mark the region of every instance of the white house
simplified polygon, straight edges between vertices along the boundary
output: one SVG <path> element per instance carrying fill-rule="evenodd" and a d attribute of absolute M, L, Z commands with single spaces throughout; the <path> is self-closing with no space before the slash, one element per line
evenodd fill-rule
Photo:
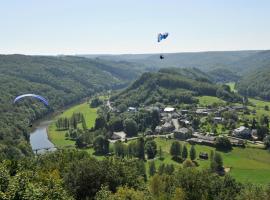
<path fill-rule="evenodd" d="M 175 108 L 171 107 L 166 107 L 165 109 L 164 107 L 164 112 L 166 112 L 170 113 L 175 111 Z"/>
<path fill-rule="evenodd" d="M 251 130 L 248 128 L 244 126 L 240 126 L 239 128 L 235 129 L 234 130 L 232 134 L 235 138 L 236 137 L 247 139 L 251 137 Z"/>

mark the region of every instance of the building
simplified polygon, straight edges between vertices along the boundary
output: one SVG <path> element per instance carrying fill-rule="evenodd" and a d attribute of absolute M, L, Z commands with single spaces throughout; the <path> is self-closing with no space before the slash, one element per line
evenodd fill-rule
<path fill-rule="evenodd" d="M 192 131 L 187 128 L 184 127 L 176 130 L 174 130 L 174 136 L 176 139 L 185 140 L 191 137 L 192 136 L 191 132 Z"/>
<path fill-rule="evenodd" d="M 111 136 L 111 140 L 119 140 L 124 141 L 126 138 L 126 133 L 122 131 L 118 132 L 113 132 L 113 135 Z"/>
<path fill-rule="evenodd" d="M 169 113 L 170 113 L 175 111 L 175 108 L 171 107 L 166 107 L 165 109 L 164 107 L 164 112 Z"/>
<path fill-rule="evenodd" d="M 165 122 L 163 125 L 159 126 L 158 125 L 155 129 L 155 132 L 160 134 L 161 133 L 165 133 L 172 132 L 175 128 L 171 122 Z"/>
<path fill-rule="evenodd" d="M 251 136 L 251 130 L 248 128 L 244 126 L 240 126 L 239 128 L 235 129 L 234 130 L 232 134 L 234 137 L 242 138 L 245 139 L 249 139 Z"/>
<path fill-rule="evenodd" d="M 128 107 L 128 112 L 136 112 L 138 110 L 134 107 Z"/>
<path fill-rule="evenodd" d="M 213 119 L 215 123 L 221 123 L 223 120 L 223 118 L 221 117 L 214 117 Z"/>
<path fill-rule="evenodd" d="M 204 135 L 201 134 L 196 132 L 196 134 L 195 132 L 192 136 L 194 137 L 187 140 L 187 142 L 189 142 L 191 144 L 199 144 L 211 146 L 215 146 L 215 143 L 216 137 L 212 136 Z"/>

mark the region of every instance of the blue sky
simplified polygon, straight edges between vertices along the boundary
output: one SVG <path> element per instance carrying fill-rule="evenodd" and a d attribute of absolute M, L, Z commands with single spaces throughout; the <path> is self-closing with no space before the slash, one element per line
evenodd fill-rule
<path fill-rule="evenodd" d="M 128 53 L 139 53 L 176 52 L 234 50 L 263 49 L 270 49 L 270 28 L 269 24 L 270 16 L 270 0 L 264 0 L 140 0 L 36 0 L 2 0 L 0 4 L 0 54 L 16 53 L 27 54 L 50 54 L 54 55 L 61 54 Z M 160 45 L 156 43 L 156 36 L 158 32 L 169 32 L 170 34 L 167 40 Z"/>

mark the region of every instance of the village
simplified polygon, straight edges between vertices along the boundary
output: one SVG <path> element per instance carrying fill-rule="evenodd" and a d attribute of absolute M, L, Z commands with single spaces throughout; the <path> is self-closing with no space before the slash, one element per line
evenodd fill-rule
<path fill-rule="evenodd" d="M 153 106 L 144 107 L 143 109 L 150 111 L 154 109 L 158 111 L 160 116 L 160 120 L 159 125 L 155 127 L 154 131 L 149 130 L 142 134 L 146 137 L 161 137 L 169 139 L 173 138 L 178 140 L 185 141 L 191 144 L 197 144 L 210 146 L 215 147 L 217 138 L 224 137 L 228 138 L 232 146 L 243 147 L 249 143 L 253 145 L 263 145 L 262 141 L 258 140 L 257 131 L 256 129 L 252 129 L 241 124 L 236 121 L 235 124 L 240 124 L 233 129 L 227 131 L 227 133 L 222 133 L 220 134 L 212 132 L 201 131 L 200 128 L 201 121 L 205 120 L 206 118 L 210 118 L 213 124 L 223 124 L 226 120 L 223 116 L 224 112 L 236 113 L 241 112 L 247 111 L 247 106 L 237 105 L 238 106 L 232 105 L 234 106 L 220 106 L 213 108 L 202 107 L 198 107 L 194 109 L 177 109 L 173 107 L 151 107 Z M 127 134 L 123 131 L 119 132 L 114 132 L 110 140 L 113 143 L 118 140 L 122 141 L 126 141 L 136 139 L 139 137 L 127 137 Z M 126 112 L 133 113 L 139 112 L 140 108 L 132 107 L 128 107 Z M 110 103 L 107 103 L 114 112 L 118 113 L 119 111 L 113 108 Z M 197 125 L 195 125 L 195 120 L 199 121 Z"/>

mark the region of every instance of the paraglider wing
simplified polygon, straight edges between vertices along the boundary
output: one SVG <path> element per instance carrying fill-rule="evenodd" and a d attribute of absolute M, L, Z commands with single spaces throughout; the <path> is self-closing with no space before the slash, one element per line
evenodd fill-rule
<path fill-rule="evenodd" d="M 165 32 L 167 33 L 162 33 L 164 34 L 160 33 L 158 35 L 158 42 L 161 42 L 161 40 L 166 39 L 168 37 L 169 33 Z"/>
<path fill-rule="evenodd" d="M 43 97 L 39 95 L 33 94 L 24 94 L 19 96 L 18 96 L 14 99 L 14 103 L 15 103 L 23 98 L 28 97 L 33 97 L 38 99 L 42 102 L 47 106 L 49 106 L 49 104 L 47 100 Z"/>

